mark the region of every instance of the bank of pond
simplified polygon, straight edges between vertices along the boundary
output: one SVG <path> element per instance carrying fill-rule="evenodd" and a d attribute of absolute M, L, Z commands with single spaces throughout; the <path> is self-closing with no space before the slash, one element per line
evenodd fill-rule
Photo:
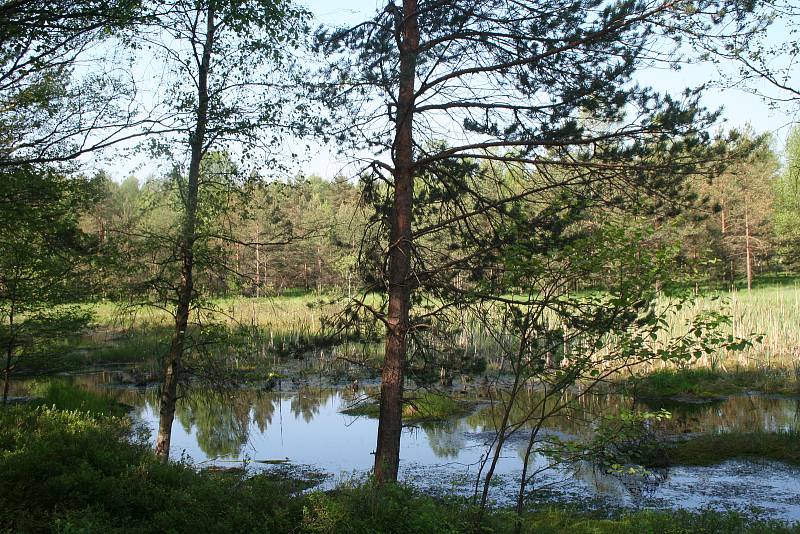
<path fill-rule="evenodd" d="M 5 512 L 4 529 L 16 532 L 51 530 L 61 532 L 128 531 L 423 532 L 474 530 L 472 498 L 479 467 L 491 445 L 501 402 L 479 394 L 430 389 L 411 389 L 409 421 L 402 437 L 400 486 L 377 490 L 369 480 L 377 423 L 372 414 L 376 391 L 370 383 L 341 388 L 298 383 L 283 391 L 248 388 L 217 390 L 195 387 L 186 390 L 175 417 L 170 465 L 158 465 L 151 453 L 149 437 L 158 420 L 157 386 L 135 388 L 118 384 L 112 371 L 17 383 L 15 393 L 37 398 L 2 411 L 0 479 L 3 489 L 0 506 Z M 759 395 L 733 396 L 723 401 L 698 403 L 644 402 L 622 394 L 579 395 L 568 409 L 544 423 L 539 448 L 528 464 L 538 473 L 529 489 L 523 531 L 632 532 L 785 532 L 800 531 L 800 447 L 798 438 L 800 399 Z M 511 512 L 529 434 L 524 429 L 508 439 L 491 485 L 491 511 L 481 528 L 494 532 L 513 531 L 516 518 Z M 554 444 L 589 443 L 607 425 L 620 424 L 619 414 L 663 414 L 667 408 L 670 417 L 626 418 L 645 432 L 613 428 L 623 438 L 602 446 L 602 454 L 570 456 Z M 540 394 L 534 389 L 524 394 L 511 414 L 520 412 Z"/>

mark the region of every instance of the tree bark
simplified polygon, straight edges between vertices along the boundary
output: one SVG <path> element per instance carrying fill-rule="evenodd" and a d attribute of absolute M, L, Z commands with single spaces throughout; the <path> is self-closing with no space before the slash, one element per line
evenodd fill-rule
<path fill-rule="evenodd" d="M 14 308 L 12 307 L 8 315 L 8 329 L 9 333 L 8 344 L 6 348 L 6 364 L 3 375 L 3 407 L 8 403 L 8 390 L 11 383 L 11 363 L 14 358 Z"/>
<path fill-rule="evenodd" d="M 404 370 L 406 359 L 411 290 L 409 285 L 411 261 L 411 228 L 413 185 L 413 136 L 414 88 L 417 52 L 419 41 L 419 30 L 417 20 L 417 0 L 404 0 L 402 13 L 395 12 L 397 38 L 400 49 L 400 75 L 395 138 L 393 154 L 394 172 L 394 194 L 390 229 L 388 286 L 389 298 L 384 364 L 382 372 L 380 412 L 374 470 L 376 482 L 380 484 L 397 480 L 398 476 L 402 415 Z"/>
<path fill-rule="evenodd" d="M 175 318 L 175 328 L 168 353 L 164 363 L 164 382 L 161 389 L 159 426 L 156 443 L 156 454 L 164 463 L 169 459 L 171 432 L 177 399 L 177 388 L 186 338 L 186 333 L 191 306 L 194 295 L 193 278 L 194 257 L 193 252 L 196 235 L 198 193 L 201 161 L 204 152 L 209 100 L 208 87 L 208 78 L 215 27 L 214 19 L 215 15 L 214 2 L 210 2 L 207 9 L 206 33 L 198 75 L 198 103 L 195 129 L 190 136 L 190 146 L 191 154 L 185 200 L 185 214 L 179 247 L 182 264 Z"/>
<path fill-rule="evenodd" d="M 745 237 L 746 259 L 746 265 L 747 287 L 748 291 L 750 291 L 752 286 L 752 257 L 751 238 L 749 220 L 749 211 L 747 206 L 745 206 Z"/>
<path fill-rule="evenodd" d="M 6 348 L 6 360 L 4 370 L 4 378 L 3 397 L 2 402 L 3 406 L 7 405 L 8 394 L 10 387 L 10 377 L 12 369 L 12 365 L 14 354 L 14 331 L 13 333 L 14 325 L 14 308 L 12 304 L 9 314 L 9 334 L 8 344 Z"/>
<path fill-rule="evenodd" d="M 258 224 L 256 226 L 256 235 L 254 236 L 256 244 L 255 245 L 255 266 L 256 270 L 255 277 L 255 283 L 256 287 L 255 290 L 256 298 L 260 298 L 260 287 L 261 283 L 260 270 L 260 249 L 259 245 L 260 233 L 260 228 Z"/>
<path fill-rule="evenodd" d="M 317 293 L 321 295 L 322 289 L 322 265 L 321 248 L 318 244 L 317 249 Z"/>

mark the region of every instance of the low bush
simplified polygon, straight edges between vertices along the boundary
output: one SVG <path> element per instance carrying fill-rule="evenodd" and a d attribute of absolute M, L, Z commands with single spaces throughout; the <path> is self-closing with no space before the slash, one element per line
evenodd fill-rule
<path fill-rule="evenodd" d="M 298 487 L 267 476 L 246 477 L 242 474 L 198 472 L 190 466 L 176 463 L 160 464 L 147 444 L 130 441 L 130 420 L 76 410 L 63 410 L 53 406 L 16 406 L 0 412 L 0 504 L 3 529 L 10 532 L 289 532 L 302 516 L 300 500 L 290 498 Z"/>

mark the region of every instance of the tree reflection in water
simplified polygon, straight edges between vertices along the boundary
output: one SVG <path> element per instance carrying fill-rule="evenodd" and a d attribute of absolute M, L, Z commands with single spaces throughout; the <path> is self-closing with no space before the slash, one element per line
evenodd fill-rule
<path fill-rule="evenodd" d="M 466 439 L 465 432 L 469 430 L 467 423 L 462 419 L 421 423 L 419 426 L 424 432 L 427 438 L 429 446 L 433 452 L 438 458 L 449 459 L 453 459 L 457 458 L 466 445 Z"/>
<path fill-rule="evenodd" d="M 290 409 L 295 417 L 302 417 L 307 424 L 319 413 L 320 406 L 325 403 L 332 397 L 337 394 L 337 390 L 333 389 L 323 389 L 303 387 L 291 399 Z"/>
<path fill-rule="evenodd" d="M 196 440 L 198 450 L 208 457 L 240 458 L 248 442 L 252 442 L 254 447 L 261 447 L 262 438 L 279 434 L 279 412 L 283 409 L 282 420 L 285 424 L 288 418 L 306 428 L 293 427 L 295 431 L 314 437 L 317 423 L 326 432 L 340 432 L 346 439 L 356 431 L 351 425 L 354 419 L 338 415 L 338 410 L 346 406 L 354 391 L 304 386 L 298 392 L 267 392 L 246 388 L 222 391 L 198 387 L 187 388 L 178 402 L 176 416 L 189 440 Z M 653 411 L 664 408 L 672 412 L 672 418 L 661 422 L 665 434 L 730 431 L 780 431 L 800 428 L 800 399 L 773 398 L 765 396 L 736 396 L 721 402 L 697 404 L 653 402 L 637 402 L 621 395 L 588 395 L 574 400 L 570 410 L 548 420 L 543 427 L 549 432 L 567 438 L 589 438 L 598 420 L 604 415 L 618 414 L 623 410 Z M 495 405 L 483 404 L 467 417 L 440 422 L 428 422 L 419 425 L 429 449 L 438 459 L 456 460 L 468 447 L 481 447 L 484 433 L 488 436 L 495 428 L 506 394 L 494 391 Z M 112 387 L 111 391 L 120 402 L 136 407 L 139 417 L 150 418 L 158 414 L 158 388 Z M 536 421 L 526 420 L 542 394 L 534 388 L 519 396 L 512 411 L 512 420 L 529 428 Z M 114 373 L 92 373 L 63 378 L 87 388 L 108 392 Z M 374 431 L 370 426 L 359 424 L 359 438 Z M 536 462 L 546 463 L 547 459 L 537 454 Z M 584 471 L 584 476 L 595 479 L 596 475 Z M 356 397 L 371 393 L 360 389 Z M 254 456 L 266 451 L 253 450 Z"/>
<path fill-rule="evenodd" d="M 762 396 L 736 396 L 720 401 L 695 404 L 671 402 L 635 402 L 632 398 L 616 394 L 596 394 L 581 397 L 573 401 L 568 409 L 544 422 L 543 428 L 574 437 L 590 437 L 596 424 L 603 416 L 616 415 L 626 410 L 655 411 L 663 408 L 671 412 L 672 417 L 661 422 L 664 432 L 668 434 L 679 434 L 700 432 L 747 431 L 763 430 L 769 432 L 796 430 L 800 428 L 800 401 Z M 535 390 L 519 395 L 511 413 L 512 423 L 520 422 L 523 428 L 532 428 L 537 421 L 530 417 L 531 406 L 535 406 L 541 397 L 541 392 Z M 474 429 L 494 430 L 501 413 L 504 400 L 502 392 L 496 404 L 481 408 L 467 418 L 468 425 Z M 571 393 L 567 392 L 564 400 L 568 401 Z"/>
<path fill-rule="evenodd" d="M 209 457 L 217 457 L 224 456 L 238 458 L 241 450 L 248 440 L 250 421 L 250 403 L 246 396 L 215 391 L 189 393 L 178 404 L 176 411 L 177 418 L 188 434 L 194 427 L 196 431 L 196 440 L 201 450 Z"/>
<path fill-rule="evenodd" d="M 288 399 L 291 413 L 294 417 L 302 419 L 309 424 L 319 412 L 320 406 L 336 394 L 336 390 L 324 389 L 303 388 L 295 394 L 285 396 L 278 392 L 261 392 L 254 390 L 219 391 L 208 389 L 188 389 L 178 403 L 176 415 L 187 435 L 194 429 L 197 443 L 202 452 L 210 458 L 221 457 L 239 458 L 249 439 L 250 432 L 256 429 L 261 434 L 267 433 L 282 402 Z M 152 402 L 155 409 L 156 401 L 155 395 Z"/>

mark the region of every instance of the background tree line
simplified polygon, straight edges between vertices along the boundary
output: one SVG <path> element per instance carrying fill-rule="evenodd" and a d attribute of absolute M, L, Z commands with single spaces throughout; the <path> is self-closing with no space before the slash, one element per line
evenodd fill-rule
<path fill-rule="evenodd" d="M 215 296 L 269 296 L 301 291 L 346 293 L 369 282 L 370 274 L 357 264 L 368 222 L 364 195 L 370 194 L 364 183 L 341 176 L 329 181 L 313 176 L 247 184 L 246 192 L 233 197 L 216 216 L 219 229 L 220 262 L 225 265 L 202 274 L 203 293 Z M 691 180 L 692 196 L 677 213 L 666 216 L 641 217 L 628 223 L 652 227 L 655 231 L 648 241 L 652 247 L 668 245 L 679 247 L 674 271 L 677 278 L 700 282 L 723 283 L 767 273 L 795 272 L 798 266 L 797 228 L 800 215 L 800 189 L 797 169 L 800 158 L 800 129 L 794 129 L 783 152 L 776 149 L 774 140 L 766 134 L 732 132 L 724 142 L 735 158 L 724 173 L 710 180 L 702 176 Z M 121 297 L 145 275 L 129 269 L 143 229 L 167 228 L 174 223 L 174 211 L 167 207 L 177 193 L 169 188 L 168 179 L 157 177 L 141 180 L 131 176 L 121 180 L 101 171 L 89 180 L 100 191 L 96 201 L 87 208 L 80 221 L 80 229 L 97 242 L 108 263 L 101 262 L 93 274 L 93 296 L 103 298 Z M 416 215 L 421 224 L 434 224 L 438 213 L 434 202 L 429 202 L 429 209 Z M 580 282 L 587 287 L 607 283 L 603 278 Z M 449 244 L 439 241 L 426 245 L 446 251 Z M 591 217 L 599 221 L 608 215 L 599 209 Z M 493 277 L 491 264 L 486 266 L 482 276 Z M 225 154 L 214 156 L 234 167 Z"/>
<path fill-rule="evenodd" d="M 328 181 L 316 176 L 281 181 L 249 184 L 225 201 L 225 208 L 212 214 L 214 229 L 211 239 L 216 242 L 215 264 L 199 274 L 198 281 L 206 295 L 263 297 L 301 291 L 330 292 L 347 292 L 348 284 L 353 288 L 362 283 L 355 263 L 364 226 L 364 211 L 358 184 L 343 178 Z M 103 185 L 103 198 L 84 214 L 81 224 L 83 231 L 94 237 L 110 263 L 95 272 L 94 287 L 101 288 L 95 297 L 120 298 L 144 284 L 159 260 L 152 236 L 175 224 L 175 211 L 169 208 L 179 194 L 166 179 L 156 178 L 140 181 L 133 176 L 119 182 L 102 172 L 93 178 Z M 131 269 L 132 264 L 143 261 L 142 251 L 149 248 L 151 257 L 137 269 Z"/>

